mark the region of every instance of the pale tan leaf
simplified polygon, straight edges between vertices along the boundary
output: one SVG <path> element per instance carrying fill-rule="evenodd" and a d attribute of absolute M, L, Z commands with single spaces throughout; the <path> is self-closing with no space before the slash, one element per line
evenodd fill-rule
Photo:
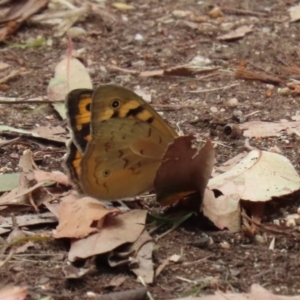
<path fill-rule="evenodd" d="M 206 188 L 202 204 L 202 208 L 203 214 L 211 220 L 215 225 L 217 227 L 222 230 L 222 229 L 226 228 L 232 232 L 236 232 L 240 231 L 241 227 L 240 205 L 239 201 L 240 199 L 239 195 L 235 194 L 228 195 L 224 196 L 215 197 L 214 193 L 210 190 Z"/>
<path fill-rule="evenodd" d="M 287 130 L 290 128 L 299 131 L 300 129 L 300 121 L 292 121 L 280 120 L 282 121 L 276 123 L 274 122 L 252 121 L 241 124 L 240 123 L 240 127 L 243 131 L 244 129 L 243 135 L 246 137 L 261 137 L 280 136 Z"/>
<path fill-rule="evenodd" d="M 278 197 L 289 194 L 299 189 L 300 189 L 300 178 L 290 161 L 285 157 L 279 154 L 265 151 L 253 150 L 234 167 L 227 172 L 213 178 L 209 181 L 208 186 L 211 190 L 215 189 L 220 191 L 224 196 L 228 196 L 236 194 L 239 195 L 241 200 L 258 201 L 266 201 L 271 200 L 272 197 Z"/>
<path fill-rule="evenodd" d="M 299 20 L 300 18 L 300 4 L 298 4 L 288 9 L 290 16 L 290 22 L 294 22 Z"/>
<path fill-rule="evenodd" d="M 253 25 L 247 26 L 248 25 L 244 25 L 224 35 L 217 37 L 218 40 L 231 40 L 240 38 L 244 37 L 247 33 L 249 33 L 253 31 Z"/>
<path fill-rule="evenodd" d="M 11 286 L 7 286 L 0 289 L 0 300 L 22 300 L 26 298 L 27 294 L 27 290 L 25 287 Z"/>

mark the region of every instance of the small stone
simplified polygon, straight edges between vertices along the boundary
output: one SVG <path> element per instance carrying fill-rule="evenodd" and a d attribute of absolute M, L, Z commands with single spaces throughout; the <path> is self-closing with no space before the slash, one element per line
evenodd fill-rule
<path fill-rule="evenodd" d="M 218 18 L 223 16 L 223 13 L 220 7 L 217 6 L 215 7 L 209 12 L 209 16 L 212 18 Z"/>
<path fill-rule="evenodd" d="M 267 84 L 266 87 L 268 90 L 272 90 L 276 87 L 275 86 L 271 84 Z"/>
<path fill-rule="evenodd" d="M 79 39 L 84 36 L 86 35 L 86 31 L 83 28 L 79 27 L 72 27 L 68 29 L 67 33 L 71 38 L 75 39 Z"/>
<path fill-rule="evenodd" d="M 210 110 L 212 113 L 217 113 L 218 112 L 218 108 L 216 107 L 211 107 Z"/>
<path fill-rule="evenodd" d="M 231 245 L 226 241 L 222 241 L 220 244 L 221 248 L 226 249 L 230 249 Z"/>
<path fill-rule="evenodd" d="M 177 18 L 184 18 L 190 15 L 191 15 L 191 11 L 178 10 L 174 10 L 173 12 L 172 10 L 172 15 Z"/>
<path fill-rule="evenodd" d="M 280 224 L 280 223 L 279 219 L 274 219 L 273 221 L 273 225 L 274 224 L 279 226 Z"/>
<path fill-rule="evenodd" d="M 286 225 L 289 227 L 293 227 L 292 228 L 296 226 L 296 222 L 295 219 L 289 219 L 286 221 Z"/>
<path fill-rule="evenodd" d="M 279 95 L 284 96 L 289 96 L 291 92 L 289 88 L 287 87 L 283 87 L 285 88 L 278 88 L 278 89 L 277 91 Z"/>
<path fill-rule="evenodd" d="M 146 65 L 146 64 L 144 60 L 139 60 L 135 62 L 132 62 L 132 66 L 135 67 L 142 67 Z"/>
<path fill-rule="evenodd" d="M 229 31 L 233 29 L 234 25 L 234 23 L 228 22 L 224 22 L 226 23 L 221 23 L 220 26 L 223 31 Z"/>
<path fill-rule="evenodd" d="M 189 65 L 197 67 L 204 67 L 210 65 L 212 63 L 210 59 L 200 55 L 198 55 L 194 57 L 189 63 Z"/>
<path fill-rule="evenodd" d="M 135 40 L 140 41 L 144 39 L 142 35 L 140 34 L 136 34 L 134 38 Z"/>
<path fill-rule="evenodd" d="M 263 238 L 264 237 L 258 234 L 256 234 L 255 237 L 255 241 L 260 244 L 264 244 L 265 243 L 265 239 Z"/>
<path fill-rule="evenodd" d="M 106 73 L 107 73 L 107 70 L 105 66 L 101 65 L 99 68 L 101 72 Z"/>
<path fill-rule="evenodd" d="M 225 108 L 221 108 L 220 111 L 221 112 L 225 112 L 226 111 Z"/>
<path fill-rule="evenodd" d="M 239 118 L 243 116 L 243 112 L 240 110 L 234 110 L 233 112 L 233 116 L 237 118 Z"/>
<path fill-rule="evenodd" d="M 233 106 L 237 106 L 238 104 L 239 103 L 237 98 L 232 98 L 228 100 L 227 103 L 228 105 Z"/>

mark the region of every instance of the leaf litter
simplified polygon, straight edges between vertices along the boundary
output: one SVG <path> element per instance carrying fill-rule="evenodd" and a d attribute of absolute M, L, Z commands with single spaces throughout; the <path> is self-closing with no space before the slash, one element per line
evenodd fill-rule
<path fill-rule="evenodd" d="M 123 221 L 122 217 L 127 216 L 131 213 L 135 211 L 136 210 L 133 210 L 123 214 L 114 214 L 113 212 L 111 216 L 111 212 L 106 215 L 102 219 L 102 221 L 98 222 L 100 221 L 94 222 L 95 220 L 93 218 L 93 214 L 92 214 L 87 217 L 92 217 L 92 219 L 86 218 L 88 219 L 81 219 L 79 214 L 79 218 L 77 220 L 78 223 L 81 224 L 86 225 L 85 230 L 85 234 L 89 235 L 86 239 L 82 240 L 72 241 L 72 244 L 71 249 L 69 255 L 70 257 L 70 253 L 73 251 L 72 255 L 75 260 L 77 254 L 76 250 L 78 250 L 78 253 L 83 250 L 75 247 L 77 242 L 82 242 L 87 239 L 89 239 L 93 240 L 92 237 L 94 237 L 99 234 L 106 229 L 108 231 L 109 226 L 115 225 L 114 224 L 114 222 L 119 223 L 123 223 L 119 220 Z M 256 155 L 254 155 L 255 158 L 258 162 L 253 165 L 252 163 L 251 165 L 251 159 L 245 164 L 248 165 L 248 170 L 247 168 L 242 172 L 245 177 L 244 179 L 243 177 L 242 183 L 241 185 L 245 187 L 247 185 L 246 182 L 248 178 L 247 176 L 249 176 L 252 180 L 252 178 L 257 179 L 255 178 L 261 179 L 260 177 L 261 175 L 259 171 L 262 169 L 265 170 L 265 168 L 263 164 L 267 161 L 269 165 L 268 165 L 267 169 L 268 169 L 270 164 L 271 166 L 275 160 L 278 168 L 275 168 L 275 172 L 279 168 L 283 168 L 283 170 L 288 171 L 286 172 L 296 176 L 294 178 L 298 179 L 298 175 L 293 171 L 287 167 L 289 164 L 289 168 L 291 166 L 290 163 L 285 160 L 283 156 L 282 155 L 280 159 L 277 157 L 274 161 L 274 157 L 273 156 L 269 163 L 268 160 L 270 159 L 269 155 L 266 155 L 265 151 L 256 150 Z M 214 176 L 216 177 L 210 180 L 212 180 L 216 179 L 214 188 L 211 189 L 216 190 L 226 193 L 225 192 L 229 194 L 230 195 L 237 195 L 242 199 L 245 194 L 244 190 L 242 194 L 241 192 L 239 179 L 241 178 L 235 178 L 236 173 L 231 170 L 235 168 L 236 167 L 231 168 L 227 168 L 227 170 L 221 169 L 221 168 L 217 171 L 225 171 L 225 173 L 223 174 L 226 179 L 219 180 L 223 176 L 221 175 Z M 150 249 L 144 250 L 147 252 L 143 253 L 142 249 L 145 247 L 141 247 L 139 252 L 135 251 L 134 259 L 133 257 L 131 268 L 133 266 L 132 270 L 137 269 L 133 267 L 139 264 L 143 266 L 139 274 L 143 274 L 145 275 L 138 275 L 140 276 L 144 276 L 145 278 L 144 278 L 145 282 L 152 282 L 147 280 L 149 280 L 150 279 L 145 279 L 146 278 L 145 273 L 146 274 L 153 274 L 148 270 L 153 270 L 148 266 L 152 264 L 152 262 L 151 258 L 152 254 L 153 243 L 150 238 L 148 242 L 149 236 L 147 236 L 146 241 L 147 241 L 144 246 Z M 298 180 L 295 181 L 295 185 L 288 186 L 293 181 L 287 178 L 290 178 L 287 176 L 281 176 L 283 177 L 278 180 L 280 181 L 276 181 L 276 182 L 280 188 L 280 190 L 278 187 L 280 193 L 279 197 L 283 195 L 285 193 L 290 193 L 294 190 L 295 190 L 299 189 L 298 184 Z M 129 238 L 129 243 L 132 243 L 132 247 L 139 240 L 146 231 L 145 232 L 144 226 L 145 222 L 146 216 L 144 216 L 144 220 L 139 220 L 142 223 L 134 223 L 133 220 L 129 220 L 127 225 L 125 224 L 124 225 L 124 226 L 130 228 L 128 224 L 131 224 L 131 222 L 135 224 L 134 226 L 141 227 L 143 227 L 142 229 L 140 228 L 138 232 L 136 235 L 134 240 Z M 274 189 L 268 187 L 270 187 L 271 186 L 267 184 L 263 181 L 264 182 L 259 182 L 260 185 L 262 190 L 265 188 L 265 189 L 269 189 L 269 193 L 261 193 L 262 196 L 256 198 L 256 201 L 262 201 L 263 197 L 265 201 L 267 197 L 269 201 L 272 197 L 278 197 L 278 191 L 274 192 Z M 39 177 L 43 178 L 39 181 L 44 183 L 48 180 L 49 182 L 49 179 L 56 184 L 68 185 L 66 184 L 69 183 L 62 178 L 58 179 L 54 174 L 50 173 L 48 175 L 40 173 L 39 172 Z M 212 164 L 210 159 L 209 159 L 211 168 L 207 168 L 210 172 L 204 172 L 205 174 L 205 180 L 201 181 L 200 182 L 205 182 L 201 184 L 198 182 L 198 183 L 201 187 L 200 189 L 197 185 L 197 184 L 193 183 L 192 187 L 193 186 L 192 190 L 200 190 L 200 195 L 201 193 L 202 195 L 206 185 L 206 180 L 207 182 L 211 172 L 211 170 L 212 166 L 211 165 Z M 25 195 L 32 192 L 33 191 L 37 188 L 42 188 L 42 186 L 37 186 L 34 188 L 32 187 L 28 188 L 24 188 L 22 192 L 19 193 L 15 193 L 15 197 L 21 195 Z M 184 74 L 188 76 L 192 74 L 193 73 L 184 73 L 185 71 L 186 70 L 182 71 L 180 64 L 178 68 L 176 66 L 175 71 L 173 70 L 172 69 L 170 73 L 176 76 L 179 75 Z M 222 215 L 224 209 L 227 210 L 221 205 L 216 205 L 215 210 L 219 211 Z M 218 12 L 217 16 L 214 16 L 211 11 L 210 13 L 210 18 L 215 18 L 222 17 L 223 13 L 221 14 L 216 10 Z M 185 13 L 187 14 L 180 14 L 183 15 L 182 18 L 194 18 L 196 17 L 191 15 L 193 14 Z M 30 176 L 34 176 L 32 178 L 37 181 L 37 174 L 33 175 L 30 171 Z M 99 226 L 99 228 L 94 227 L 90 227 L 90 226 L 93 222 L 95 223 L 97 223 L 97 226 Z M 117 248 L 113 248 L 104 252 L 105 253 L 112 253 L 111 251 L 116 249 Z M 172 156 L 169 154 L 167 154 L 171 156 L 166 156 L 167 159 L 164 161 L 166 162 L 171 158 L 172 161 Z M 23 174 L 27 172 L 23 172 L 22 176 L 27 178 L 29 174 Z M 64 91 L 68 92 L 68 89 L 64 89 L 66 88 L 64 87 L 61 94 L 63 95 Z M 210 156 L 211 155 L 211 151 L 207 151 L 206 155 Z M 90 246 L 92 245 L 87 243 L 87 244 L 82 247 L 92 247 Z M 100 249 L 102 247 L 98 247 L 100 252 L 98 253 L 103 253 L 103 249 Z M 121 246 L 128 243 L 128 241 L 126 242 L 124 238 L 124 243 L 119 245 Z M 231 38 L 229 34 L 229 39 L 234 38 L 233 34 L 229 32 L 231 34 Z M 64 113 L 63 108 L 60 113 L 64 117 Z M 96 206 L 106 207 L 102 206 L 98 201 Z M 255 136 L 254 134 L 252 135 L 256 137 L 259 136 L 256 131 Z M 9 201 L 3 204 L 6 205 L 10 205 Z M 268 173 L 262 176 L 263 178 L 268 176 Z M 80 212 L 82 209 L 82 213 L 87 211 L 84 211 L 86 210 L 80 208 Z M 79 222 L 78 221 L 79 220 L 83 220 L 86 222 L 85 224 L 80 221 Z M 130 253 L 131 255 L 132 254 L 129 249 L 130 254 L 127 256 L 131 259 Z M 238 212 L 239 218 L 241 214 L 239 210 L 237 210 Z M 178 17 L 179 13 L 177 13 L 173 16 Z M 188 156 L 186 160 L 191 159 L 191 156 Z M 166 191 L 168 192 L 166 194 L 170 193 L 170 192 L 167 187 Z M 70 58 L 67 58 L 65 63 L 68 64 L 68 59 Z M 74 232 L 75 237 L 72 238 L 79 238 L 77 237 L 79 236 L 76 237 L 76 232 Z M 198 198 L 199 204 L 200 207 L 200 199 L 201 197 Z M 122 228 L 123 224 L 121 225 L 119 229 L 123 230 Z M 95 211 L 95 215 L 97 215 L 97 217 L 101 217 L 96 213 Z M 232 217 L 228 219 L 235 219 L 235 217 Z M 138 261 L 140 261 L 140 263 L 134 264 Z M 75 224 L 70 227 L 77 225 L 75 221 Z M 227 227 L 226 225 L 222 225 L 223 227 Z M 82 71 L 84 73 L 83 68 L 79 73 Z M 132 217 L 132 219 L 137 219 L 134 217 Z M 65 81 L 68 82 L 69 78 Z M 183 147 L 184 143 L 180 146 Z M 100 228 L 99 232 L 96 231 Z M 258 170 L 254 169 L 258 167 Z M 236 193 L 237 189 L 239 193 Z M 222 203 L 226 203 L 224 200 Z M 63 220 L 66 217 L 62 217 Z M 91 254 L 92 257 L 95 254 Z M 143 263 L 143 259 L 147 259 L 144 261 Z M 183 165 L 187 164 L 185 162 Z M 171 190 L 171 195 L 172 193 L 172 188 Z M 123 9 L 121 7 L 120 10 L 121 10 Z M 123 10 L 128 10 L 126 9 L 128 8 L 124 9 Z M 245 176 L 244 172 L 245 173 L 247 174 Z M 145 214 L 145 211 L 142 212 Z M 140 251 L 140 257 L 139 254 L 138 254 Z M 272 180 L 273 182 L 273 178 L 272 176 Z M 251 192 L 250 190 L 250 194 L 251 196 Z M 205 197 L 204 195 L 204 199 L 205 201 Z M 94 243 L 96 243 L 95 239 Z M 240 36 L 243 37 L 244 35 Z M 176 169 L 180 169 L 180 166 L 179 168 Z M 128 233 L 129 231 L 129 229 L 128 228 Z M 72 235 L 72 231 L 71 234 L 69 235 Z M 151 262 L 150 264 L 147 263 Z M 67 77 L 68 76 L 64 77 L 67 78 Z M 173 160 L 176 161 L 176 159 Z M 263 163 L 260 162 L 263 161 Z M 249 172 L 249 174 L 246 173 Z M 168 174 L 167 179 L 169 175 Z M 266 191 L 262 191 L 264 192 L 266 192 Z M 231 193 L 234 192 L 234 194 Z M 246 195 L 248 195 L 247 192 Z M 98 211 L 97 208 L 96 211 Z M 70 219 L 70 217 L 67 218 Z M 138 220 L 134 220 L 137 221 L 139 221 Z M 106 235 L 109 236 L 109 234 Z M 105 238 L 104 241 L 106 241 Z M 91 242 L 92 241 L 88 242 L 91 243 Z M 81 257 L 81 256 L 77 256 L 79 257 Z M 216 13 L 215 11 L 214 14 Z M 76 71 L 76 66 L 75 69 Z M 206 157 L 208 156 L 203 156 Z M 206 158 L 201 158 L 204 159 Z M 260 165 L 259 167 L 257 166 Z M 190 169 L 189 172 L 191 171 Z M 274 174 L 273 175 L 276 177 Z M 253 184 L 252 187 L 254 186 Z M 80 198 L 83 199 L 85 198 Z M 250 199 L 245 199 L 248 200 Z M 99 238 L 100 240 L 100 235 Z"/>

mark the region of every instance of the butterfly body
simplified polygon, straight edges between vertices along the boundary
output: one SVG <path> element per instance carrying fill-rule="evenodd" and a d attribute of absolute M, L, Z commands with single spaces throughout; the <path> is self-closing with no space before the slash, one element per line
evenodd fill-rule
<path fill-rule="evenodd" d="M 72 132 L 72 139 L 69 145 L 69 150 L 66 161 L 66 165 L 71 179 L 79 189 L 89 196 L 105 200 L 117 200 L 123 198 L 135 196 L 152 189 L 157 170 L 161 162 L 164 152 L 177 135 L 175 131 L 162 119 L 152 107 L 132 91 L 116 85 L 107 85 L 98 87 L 95 91 L 89 90 L 75 90 L 69 93 L 66 102 L 69 126 Z"/>

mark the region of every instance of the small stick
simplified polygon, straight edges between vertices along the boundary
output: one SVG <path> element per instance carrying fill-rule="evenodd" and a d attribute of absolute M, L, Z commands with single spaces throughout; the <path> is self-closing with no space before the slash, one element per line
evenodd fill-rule
<path fill-rule="evenodd" d="M 19 72 L 21 71 L 16 70 L 12 71 L 6 76 L 1 79 L 0 80 L 0 84 L 6 83 L 8 81 L 16 77 L 21 73 Z"/>
<path fill-rule="evenodd" d="M 266 13 L 251 11 L 249 10 L 239 9 L 232 7 L 221 7 L 221 10 L 224 11 L 232 12 L 234 13 L 246 15 L 251 15 L 264 17 L 268 15 Z"/>
<path fill-rule="evenodd" d="M 261 111 L 255 111 L 246 115 L 243 116 L 246 118 L 247 118 L 256 114 L 260 112 Z"/>
<path fill-rule="evenodd" d="M 235 76 L 237 79 L 254 80 L 263 82 L 268 83 L 279 84 L 283 83 L 283 80 L 279 79 L 281 78 L 278 78 L 261 73 L 256 73 L 244 70 L 245 69 L 238 68 L 240 69 L 237 69 Z"/>
<path fill-rule="evenodd" d="M 66 100 L 51 100 L 51 101 L 43 97 L 41 99 L 41 97 L 29 99 L 23 98 L 16 98 L 4 97 L 0 97 L 0 104 L 23 104 L 28 103 L 32 104 L 39 103 L 48 103 L 50 104 L 56 102 L 63 102 Z"/>
<path fill-rule="evenodd" d="M 233 87 L 240 85 L 240 83 L 234 83 L 236 84 L 232 84 L 224 87 L 215 88 L 211 89 L 199 90 L 194 91 L 190 91 L 190 93 L 198 93 L 211 92 L 221 90 L 225 90 L 230 88 Z"/>
<path fill-rule="evenodd" d="M 113 70 L 120 71 L 125 73 L 134 74 L 138 74 L 141 72 L 134 70 L 132 70 L 123 68 L 112 65 L 107 65 L 107 68 Z"/>

